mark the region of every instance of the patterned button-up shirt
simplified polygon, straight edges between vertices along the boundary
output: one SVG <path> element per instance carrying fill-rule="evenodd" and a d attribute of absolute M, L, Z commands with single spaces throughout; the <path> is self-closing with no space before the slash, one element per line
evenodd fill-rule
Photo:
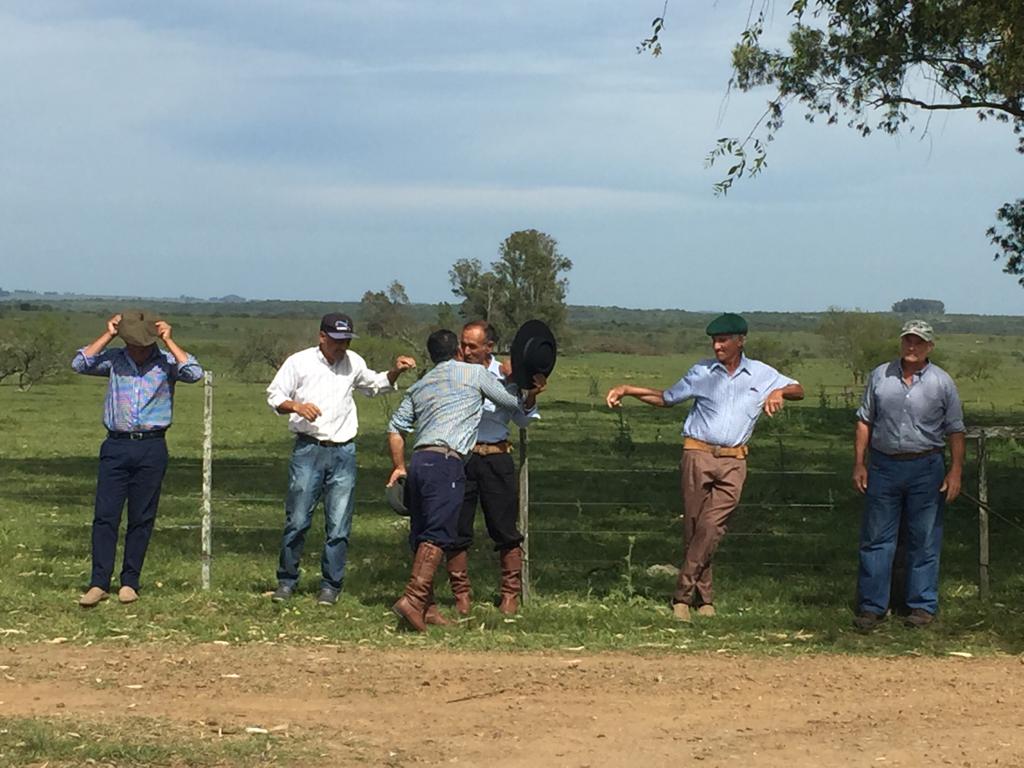
<path fill-rule="evenodd" d="M 874 368 L 868 381 L 857 416 L 862 421 L 871 426 L 871 448 L 887 454 L 917 453 L 944 447 L 946 435 L 964 431 L 963 411 L 956 385 L 946 371 L 930 363 L 912 376 L 912 383 L 908 386 L 903 379 L 901 361 L 897 360 Z"/>
<path fill-rule="evenodd" d="M 488 370 L 481 365 L 449 360 L 438 364 L 408 389 L 401 403 L 392 416 L 388 428 L 388 432 L 410 432 L 416 429 L 414 447 L 445 446 L 465 456 L 470 452 L 475 442 L 485 397 L 501 408 L 521 410 L 518 398 L 508 392 Z"/>
<path fill-rule="evenodd" d="M 85 355 L 85 348 L 80 349 L 72 360 L 72 369 L 81 374 L 108 377 L 109 381 L 104 407 L 103 423 L 109 431 L 136 432 L 165 429 L 171 425 L 174 388 L 177 381 L 192 383 L 203 379 L 203 369 L 191 354 L 184 364 L 178 364 L 173 355 L 154 346 L 152 354 L 144 363 L 138 366 L 123 347 L 107 349 L 92 357 Z"/>
<path fill-rule="evenodd" d="M 750 438 L 768 395 L 775 390 L 798 382 L 780 373 L 769 365 L 742 355 L 738 368 L 731 376 L 724 365 L 715 359 L 709 359 L 698 362 L 675 384 L 663 393 L 665 405 L 672 405 L 692 398 L 694 402 L 683 426 L 682 435 L 715 445 L 734 447 L 745 444 Z"/>

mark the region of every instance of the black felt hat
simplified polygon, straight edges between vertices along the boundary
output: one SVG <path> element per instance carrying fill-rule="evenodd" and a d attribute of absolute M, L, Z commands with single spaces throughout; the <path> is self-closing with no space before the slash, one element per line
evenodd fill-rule
<path fill-rule="evenodd" d="M 533 389 L 533 377 L 537 374 L 550 375 L 555 366 L 557 355 L 557 345 L 553 333 L 545 323 L 539 320 L 529 320 L 519 328 L 511 345 L 512 380 L 522 389 Z"/>
<path fill-rule="evenodd" d="M 401 475 L 392 486 L 386 486 L 386 501 L 393 511 L 402 516 L 409 516 L 409 511 L 405 500 L 406 482 L 406 475 Z"/>

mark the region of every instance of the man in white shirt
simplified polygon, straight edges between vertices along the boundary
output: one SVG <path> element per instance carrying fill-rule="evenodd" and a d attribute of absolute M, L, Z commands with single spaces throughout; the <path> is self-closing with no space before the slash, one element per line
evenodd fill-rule
<path fill-rule="evenodd" d="M 489 400 L 485 400 L 475 443 L 465 465 L 466 482 L 464 499 L 458 521 L 457 535 L 452 548 L 447 553 L 447 568 L 457 612 L 468 616 L 471 606 L 471 587 L 468 572 L 468 550 L 472 544 L 477 503 L 482 507 L 488 533 L 499 555 L 501 573 L 499 610 L 507 615 L 516 613 L 522 586 L 522 535 L 517 526 L 518 510 L 517 481 L 508 426 L 510 421 L 523 428 L 539 416 L 535 408 L 526 412 L 499 407 Z M 463 326 L 460 343 L 463 361 L 484 366 L 503 386 L 508 372 L 493 354 L 497 338 L 493 327 L 485 321 L 474 321 Z"/>
<path fill-rule="evenodd" d="M 343 583 L 354 504 L 356 457 L 357 413 L 353 395 L 356 390 L 367 396 L 393 391 L 401 373 L 416 366 L 414 358 L 399 355 L 388 372 L 371 371 L 361 356 L 349 350 L 351 339 L 356 338 L 351 318 L 341 313 L 329 313 L 322 318 L 318 345 L 291 355 L 280 368 L 267 389 L 267 402 L 276 413 L 289 414 L 289 428 L 296 436 L 289 467 L 289 484 L 285 507 L 285 522 L 277 574 L 278 587 L 271 598 L 277 603 L 291 598 L 299 578 L 299 565 L 306 535 L 311 524 L 313 510 L 322 495 L 325 509 L 325 540 L 321 563 L 322 574 L 317 603 L 323 605 L 336 604 Z"/>

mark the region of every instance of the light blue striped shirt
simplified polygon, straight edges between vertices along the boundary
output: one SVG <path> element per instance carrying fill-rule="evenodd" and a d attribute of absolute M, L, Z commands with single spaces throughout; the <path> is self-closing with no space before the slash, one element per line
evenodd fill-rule
<path fill-rule="evenodd" d="M 509 434 L 508 423 L 512 420 L 517 426 L 525 428 L 530 425 L 531 420 L 541 418 L 536 408 L 524 412 L 518 408 L 506 408 L 497 406 L 489 399 L 484 401 L 482 413 L 476 439 L 477 443 L 497 443 L 508 440 Z M 492 356 L 490 364 L 485 368 L 501 385 L 506 385 L 506 381 L 501 372 L 501 366 L 497 359 Z"/>
<path fill-rule="evenodd" d="M 946 435 L 964 431 L 963 410 L 956 386 L 946 371 L 931 363 L 912 376 L 912 383 L 909 387 L 903 380 L 901 360 L 897 360 L 879 366 L 873 370 L 866 386 L 861 405 L 857 412 L 858 419 L 871 426 L 871 448 L 887 454 L 916 453 L 944 447 Z"/>
<path fill-rule="evenodd" d="M 742 355 L 738 368 L 731 376 L 723 364 L 714 359 L 703 360 L 694 365 L 677 383 L 662 393 L 665 404 L 670 406 L 692 398 L 694 402 L 683 426 L 682 435 L 715 445 L 734 447 L 745 444 L 750 438 L 768 395 L 775 390 L 798 382 L 780 373 L 769 365 Z"/>
<path fill-rule="evenodd" d="M 392 416 L 388 426 L 388 432 L 411 432 L 416 429 L 415 448 L 434 445 L 447 447 L 465 456 L 470 452 L 476 441 L 476 437 L 485 397 L 500 407 L 520 410 L 517 397 L 509 393 L 486 368 L 480 365 L 449 360 L 438 364 L 408 389 L 401 403 Z"/>

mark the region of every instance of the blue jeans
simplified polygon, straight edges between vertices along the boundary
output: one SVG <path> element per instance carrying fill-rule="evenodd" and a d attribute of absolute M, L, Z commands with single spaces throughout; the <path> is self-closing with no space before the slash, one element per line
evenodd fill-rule
<path fill-rule="evenodd" d="M 289 484 L 285 508 L 285 525 L 282 540 L 277 577 L 279 584 L 295 588 L 299 578 L 299 565 L 307 532 L 311 525 L 313 511 L 322 495 L 324 503 L 325 523 L 325 540 L 321 563 L 321 586 L 340 590 L 343 582 L 354 506 L 354 493 L 356 473 L 356 448 L 354 442 L 341 446 L 328 447 L 301 440 L 296 440 L 289 467 Z"/>
<path fill-rule="evenodd" d="M 908 460 L 893 459 L 877 451 L 871 451 L 865 507 L 860 540 L 860 563 L 858 579 L 859 611 L 884 615 L 888 608 L 893 561 L 901 519 L 905 521 L 907 537 L 907 561 L 906 604 L 909 609 L 921 609 L 933 614 L 937 612 L 939 565 L 942 540 L 944 498 L 940 490 L 945 474 L 943 456 L 939 453 Z"/>

